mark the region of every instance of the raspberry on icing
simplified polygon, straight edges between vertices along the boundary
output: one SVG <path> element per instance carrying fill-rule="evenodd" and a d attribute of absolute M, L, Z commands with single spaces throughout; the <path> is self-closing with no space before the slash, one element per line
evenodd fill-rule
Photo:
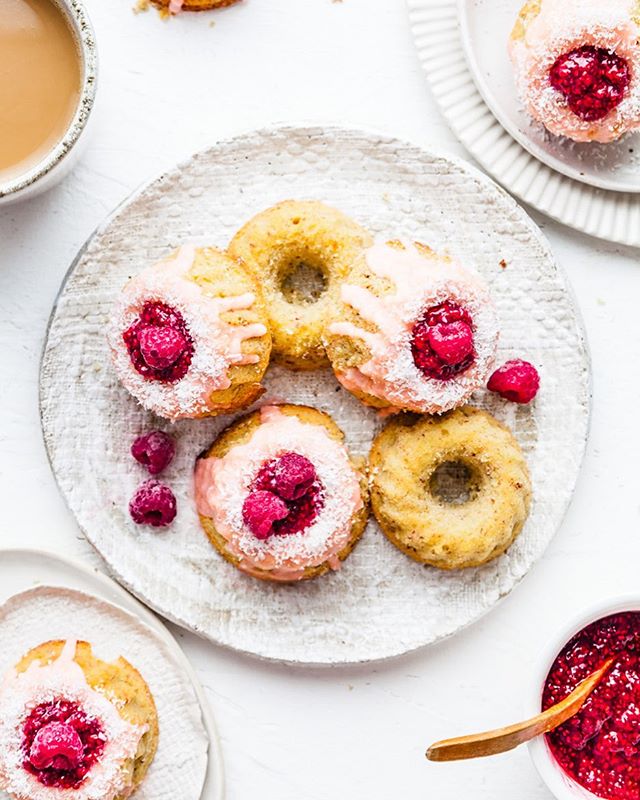
<path fill-rule="evenodd" d="M 250 493 L 244 501 L 242 512 L 244 521 L 256 538 L 264 541 L 274 534 L 274 523 L 287 518 L 289 510 L 285 502 L 275 494 L 266 490 L 258 490 Z"/>
<path fill-rule="evenodd" d="M 84 754 L 84 746 L 77 731 L 69 724 L 62 722 L 51 722 L 40 729 L 36 735 L 29 750 L 29 760 L 34 767 L 40 770 L 50 768 L 69 771 L 78 768 Z"/>
<path fill-rule="evenodd" d="M 129 507 L 130 514 L 135 523 L 157 527 L 163 527 L 169 525 L 175 518 L 177 511 L 177 504 L 175 496 L 169 487 L 156 480 L 148 480 L 140 485 L 130 502 Z"/>
<path fill-rule="evenodd" d="M 131 449 L 131 453 L 134 459 L 147 468 L 150 474 L 156 475 L 166 468 L 172 460 L 175 454 L 175 443 L 172 437 L 161 431 L 152 431 L 150 433 L 137 437 L 133 443 Z"/>
<path fill-rule="evenodd" d="M 609 50 L 592 46 L 584 46 L 559 56 L 549 72 L 549 79 L 552 87 L 564 95 L 570 108 L 577 116 L 586 121 L 597 121 L 608 115 L 623 99 L 631 79 L 630 70 L 627 61 Z"/>
<path fill-rule="evenodd" d="M 296 453 L 289 452 L 282 455 L 277 461 L 274 468 L 274 483 L 277 494 L 285 500 L 297 500 L 304 496 L 311 488 L 318 476 L 312 463 L 305 457 Z"/>
<path fill-rule="evenodd" d="M 533 400 L 539 390 L 540 382 L 539 374 L 534 366 L 528 362 L 520 359 L 515 359 L 506 362 L 492 374 L 487 385 L 488 390 L 498 393 L 502 398 L 521 404 L 525 404 Z"/>
<path fill-rule="evenodd" d="M 411 345 L 414 362 L 425 376 L 441 380 L 449 380 L 469 368 L 475 357 L 473 322 L 468 311 L 456 303 L 448 301 L 428 309 L 413 327 Z"/>
<path fill-rule="evenodd" d="M 22 732 L 23 738 L 22 747 L 24 754 L 23 767 L 43 785 L 60 789 L 75 789 L 79 787 L 95 763 L 101 758 L 106 742 L 106 736 L 99 721 L 87 715 L 79 705 L 63 698 L 55 701 L 41 704 L 34 708 L 24 722 Z"/>
<path fill-rule="evenodd" d="M 174 365 L 186 349 L 188 345 L 185 337 L 179 330 L 167 326 L 163 327 L 154 325 L 150 325 L 139 329 L 138 337 L 141 355 L 148 366 L 157 370 L 164 370 Z"/>
<path fill-rule="evenodd" d="M 324 506 L 324 487 L 318 477 L 314 466 L 305 456 L 291 452 L 286 452 L 280 456 L 264 463 L 250 487 L 250 492 L 243 505 L 243 520 L 258 539 L 266 539 L 273 535 L 289 535 L 301 532 L 312 524 Z"/>
<path fill-rule="evenodd" d="M 194 345 L 183 317 L 177 310 L 164 303 L 154 301 L 145 303 L 139 317 L 122 335 L 133 366 L 138 373 L 148 380 L 155 380 L 165 383 L 174 383 L 187 375 L 194 353 Z"/>

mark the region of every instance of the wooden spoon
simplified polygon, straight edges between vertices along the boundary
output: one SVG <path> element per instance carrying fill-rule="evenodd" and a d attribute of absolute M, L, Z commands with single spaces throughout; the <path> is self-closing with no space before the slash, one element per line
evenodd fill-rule
<path fill-rule="evenodd" d="M 426 758 L 432 761 L 448 761 L 477 758 L 506 752 L 542 734 L 550 732 L 576 714 L 610 668 L 614 660 L 610 658 L 596 671 L 578 685 L 575 690 L 560 702 L 533 718 L 513 725 L 482 733 L 444 740 L 435 743 L 426 751 Z"/>

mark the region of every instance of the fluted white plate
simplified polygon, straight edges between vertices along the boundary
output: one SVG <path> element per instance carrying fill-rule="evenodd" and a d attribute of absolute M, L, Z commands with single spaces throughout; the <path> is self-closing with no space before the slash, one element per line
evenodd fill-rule
<path fill-rule="evenodd" d="M 611 145 L 577 145 L 550 135 L 530 120 L 518 103 L 506 51 L 508 35 L 523 0 L 408 0 L 411 25 L 419 57 L 436 101 L 455 134 L 479 163 L 509 191 L 549 216 L 580 231 L 605 239 L 640 247 L 640 143 L 636 134 Z"/>
<path fill-rule="evenodd" d="M 56 478 L 83 531 L 124 585 L 162 614 L 212 640 L 249 654 L 301 664 L 358 662 L 398 655 L 455 633 L 487 611 L 522 578 L 556 532 L 573 491 L 585 445 L 589 412 L 589 364 L 582 326 L 568 288 L 539 229 L 505 192 L 474 168 L 402 141 L 360 131 L 318 127 L 269 129 L 239 136 L 198 154 L 133 195 L 93 236 L 72 266 L 53 312 L 41 369 L 41 409 L 45 441 Z M 255 213 L 285 198 L 315 198 L 341 209 L 379 235 L 412 237 L 449 251 L 484 274 L 492 290 L 501 322 L 500 361 L 517 355 L 531 359 L 540 369 L 543 388 L 532 406 L 514 406 L 483 390 L 473 399 L 511 427 L 525 451 L 532 473 L 535 503 L 523 533 L 505 555 L 482 568 L 448 573 L 416 564 L 390 544 L 373 521 L 340 572 L 294 586 L 267 584 L 241 574 L 218 555 L 200 528 L 191 495 L 194 459 L 230 421 L 229 417 L 167 424 L 142 411 L 115 379 L 103 330 L 112 305 L 125 279 L 185 240 L 225 246 L 235 231 Z M 301 374 L 271 367 L 267 377 L 267 398 L 312 405 L 330 413 L 344 430 L 352 453 L 366 455 L 380 420 L 339 386 L 329 370 Z M 178 517 L 170 528 L 160 531 L 134 525 L 127 512 L 128 500 L 146 473 L 128 454 L 133 437 L 160 424 L 178 438 L 178 453 L 163 477 L 178 497 Z"/>

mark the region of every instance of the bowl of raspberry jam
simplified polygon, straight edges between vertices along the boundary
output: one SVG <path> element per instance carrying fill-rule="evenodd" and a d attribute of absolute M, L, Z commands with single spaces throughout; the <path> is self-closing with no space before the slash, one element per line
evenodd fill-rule
<path fill-rule="evenodd" d="M 538 772 L 558 800 L 569 800 L 601 798 L 605 800 L 638 800 L 640 796 L 640 601 L 626 599 L 602 604 L 567 627 L 545 650 L 533 685 L 536 692 L 528 710 L 534 714 L 559 702 L 609 659 L 613 659 L 610 669 L 576 715 L 550 733 L 535 740 L 530 745 L 530 752 Z"/>

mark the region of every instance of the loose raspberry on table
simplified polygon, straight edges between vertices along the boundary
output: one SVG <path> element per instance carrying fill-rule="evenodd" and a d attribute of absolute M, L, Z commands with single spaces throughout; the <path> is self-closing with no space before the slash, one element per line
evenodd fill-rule
<path fill-rule="evenodd" d="M 623 100 L 625 92 L 631 82 L 631 74 L 627 61 L 609 50 L 592 46 L 583 46 L 562 55 L 555 61 L 549 73 L 549 79 L 552 87 L 564 95 L 570 108 L 577 116 L 586 121 L 596 121 L 605 117 Z"/>
<path fill-rule="evenodd" d="M 145 482 L 140 485 L 130 502 L 129 509 L 132 519 L 138 524 L 156 527 L 163 527 L 169 525 L 175 518 L 177 511 L 177 504 L 175 496 L 169 487 L 154 479 Z"/>
<path fill-rule="evenodd" d="M 521 404 L 525 404 L 533 400 L 539 390 L 540 380 L 537 370 L 531 363 L 518 359 L 508 361 L 492 374 L 487 385 L 489 390 L 497 393 L 505 399 Z"/>
<path fill-rule="evenodd" d="M 163 471 L 171 462 L 175 454 L 175 443 L 173 438 L 162 431 L 153 431 L 136 438 L 131 447 L 131 453 L 134 459 L 147 468 L 150 474 L 156 475 Z"/>
<path fill-rule="evenodd" d="M 411 346 L 414 363 L 425 376 L 440 380 L 448 380 L 463 372 L 471 366 L 475 357 L 473 322 L 468 311 L 456 303 L 448 301 L 428 309 L 413 327 Z"/>
<path fill-rule="evenodd" d="M 183 317 L 177 310 L 166 304 L 154 301 L 145 304 L 139 317 L 122 335 L 133 366 L 145 379 L 168 383 L 176 382 L 186 375 L 191 364 L 194 352 L 194 345 Z"/>

